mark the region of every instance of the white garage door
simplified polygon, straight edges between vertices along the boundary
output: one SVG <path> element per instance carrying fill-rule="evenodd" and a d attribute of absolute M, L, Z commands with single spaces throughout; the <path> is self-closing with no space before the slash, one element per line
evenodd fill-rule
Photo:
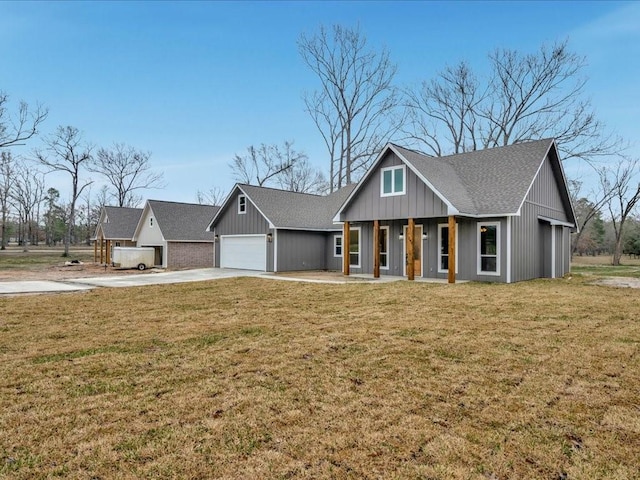
<path fill-rule="evenodd" d="M 220 236 L 220 266 L 223 268 L 229 268 L 253 270 L 266 271 L 266 235 L 243 235 L 239 236 Z"/>

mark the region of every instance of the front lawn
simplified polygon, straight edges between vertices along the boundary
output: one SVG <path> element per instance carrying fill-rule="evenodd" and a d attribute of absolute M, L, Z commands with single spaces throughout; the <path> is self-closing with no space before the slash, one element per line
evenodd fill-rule
<path fill-rule="evenodd" d="M 99 289 L 87 293 L 0 298 L 0 478 L 178 478 L 281 479 L 285 478 L 578 479 L 638 478 L 640 459 L 640 296 L 637 291 L 589 285 L 579 279 L 523 282 L 515 285 L 398 283 L 312 284 L 248 278 L 125 289 Z"/>

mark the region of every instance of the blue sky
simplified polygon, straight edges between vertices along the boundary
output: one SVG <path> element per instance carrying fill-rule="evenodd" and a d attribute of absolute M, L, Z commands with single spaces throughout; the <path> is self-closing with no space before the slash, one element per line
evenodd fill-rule
<path fill-rule="evenodd" d="M 317 80 L 299 58 L 296 41 L 302 32 L 313 33 L 320 24 L 358 25 L 373 47 L 387 47 L 398 68 L 397 85 L 410 86 L 431 78 L 444 67 L 464 59 L 481 70 L 488 52 L 499 47 L 535 52 L 542 43 L 568 39 L 571 50 L 587 57 L 587 92 L 601 121 L 634 144 L 631 152 L 640 158 L 640 2 L 384 2 L 88 2 L 0 2 L 0 89 L 9 94 L 15 107 L 20 98 L 30 103 L 43 102 L 51 111 L 42 133 L 52 133 L 59 124 L 79 127 L 87 141 L 103 147 L 120 141 L 152 152 L 152 165 L 165 174 L 167 188 L 144 193 L 147 198 L 194 202 L 196 192 L 216 186 L 228 191 L 234 183 L 228 164 L 235 153 L 242 153 L 249 144 L 295 142 L 295 147 L 306 152 L 314 164 L 323 168 L 327 162 L 322 139 L 304 109 L 301 93 L 318 88 Z M 49 183 L 65 193 L 65 179 L 52 176 Z M 26 155 L 38 142 L 32 142 L 25 147 L 14 147 L 14 153 Z M 570 177 L 585 174 L 574 165 L 564 165 Z"/>

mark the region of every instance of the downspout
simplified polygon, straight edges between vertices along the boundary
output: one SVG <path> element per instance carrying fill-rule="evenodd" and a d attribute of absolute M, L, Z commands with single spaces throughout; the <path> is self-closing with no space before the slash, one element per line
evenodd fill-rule
<path fill-rule="evenodd" d="M 556 278 L 556 226 L 551 224 L 551 278 Z"/>
<path fill-rule="evenodd" d="M 274 273 L 278 273 L 278 239 L 277 232 L 278 230 L 274 228 L 273 231 L 273 247 L 274 251 L 273 258 L 273 265 Z"/>
<path fill-rule="evenodd" d="M 511 283 L 512 274 L 511 270 L 512 256 L 512 244 L 511 246 L 512 224 L 511 218 L 509 215 L 507 218 L 507 245 L 506 252 L 507 256 L 506 261 L 506 283 Z"/>

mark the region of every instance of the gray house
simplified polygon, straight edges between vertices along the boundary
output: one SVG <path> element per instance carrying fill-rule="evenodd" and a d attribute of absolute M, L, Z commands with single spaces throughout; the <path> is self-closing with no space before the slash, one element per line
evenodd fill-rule
<path fill-rule="evenodd" d="M 139 247 L 154 247 L 156 252 L 155 265 L 165 268 L 199 268 L 212 267 L 214 260 L 214 239 L 213 234 L 207 231 L 208 222 L 217 212 L 220 207 L 205 205 L 152 200 L 148 200 L 143 209 L 133 235 L 133 239 Z"/>
<path fill-rule="evenodd" d="M 215 267 L 246 269 L 273 272 L 303 270 L 340 270 L 342 265 L 342 246 L 340 232 L 342 227 L 333 223 L 335 213 L 353 189 L 354 185 L 342 189 L 327 196 L 320 196 L 241 184 L 236 184 L 210 223 L 209 229 L 216 237 Z"/>
<path fill-rule="evenodd" d="M 385 147 L 375 162 L 335 214 L 334 221 L 342 225 L 342 237 L 348 253 L 343 264 L 344 273 L 365 273 L 414 277 L 459 279 L 510 283 L 540 277 L 559 278 L 570 270 L 570 232 L 576 228 L 575 214 L 572 207 L 565 177 L 554 140 L 548 139 L 443 157 L 434 158 L 391 144 Z"/>
<path fill-rule="evenodd" d="M 112 251 L 113 247 L 133 247 L 137 245 L 133 239 L 134 233 L 139 221 L 143 209 L 111 206 L 105 206 L 102 209 L 94 237 L 94 262 L 98 262 L 98 254 L 100 263 L 111 263 Z"/>

